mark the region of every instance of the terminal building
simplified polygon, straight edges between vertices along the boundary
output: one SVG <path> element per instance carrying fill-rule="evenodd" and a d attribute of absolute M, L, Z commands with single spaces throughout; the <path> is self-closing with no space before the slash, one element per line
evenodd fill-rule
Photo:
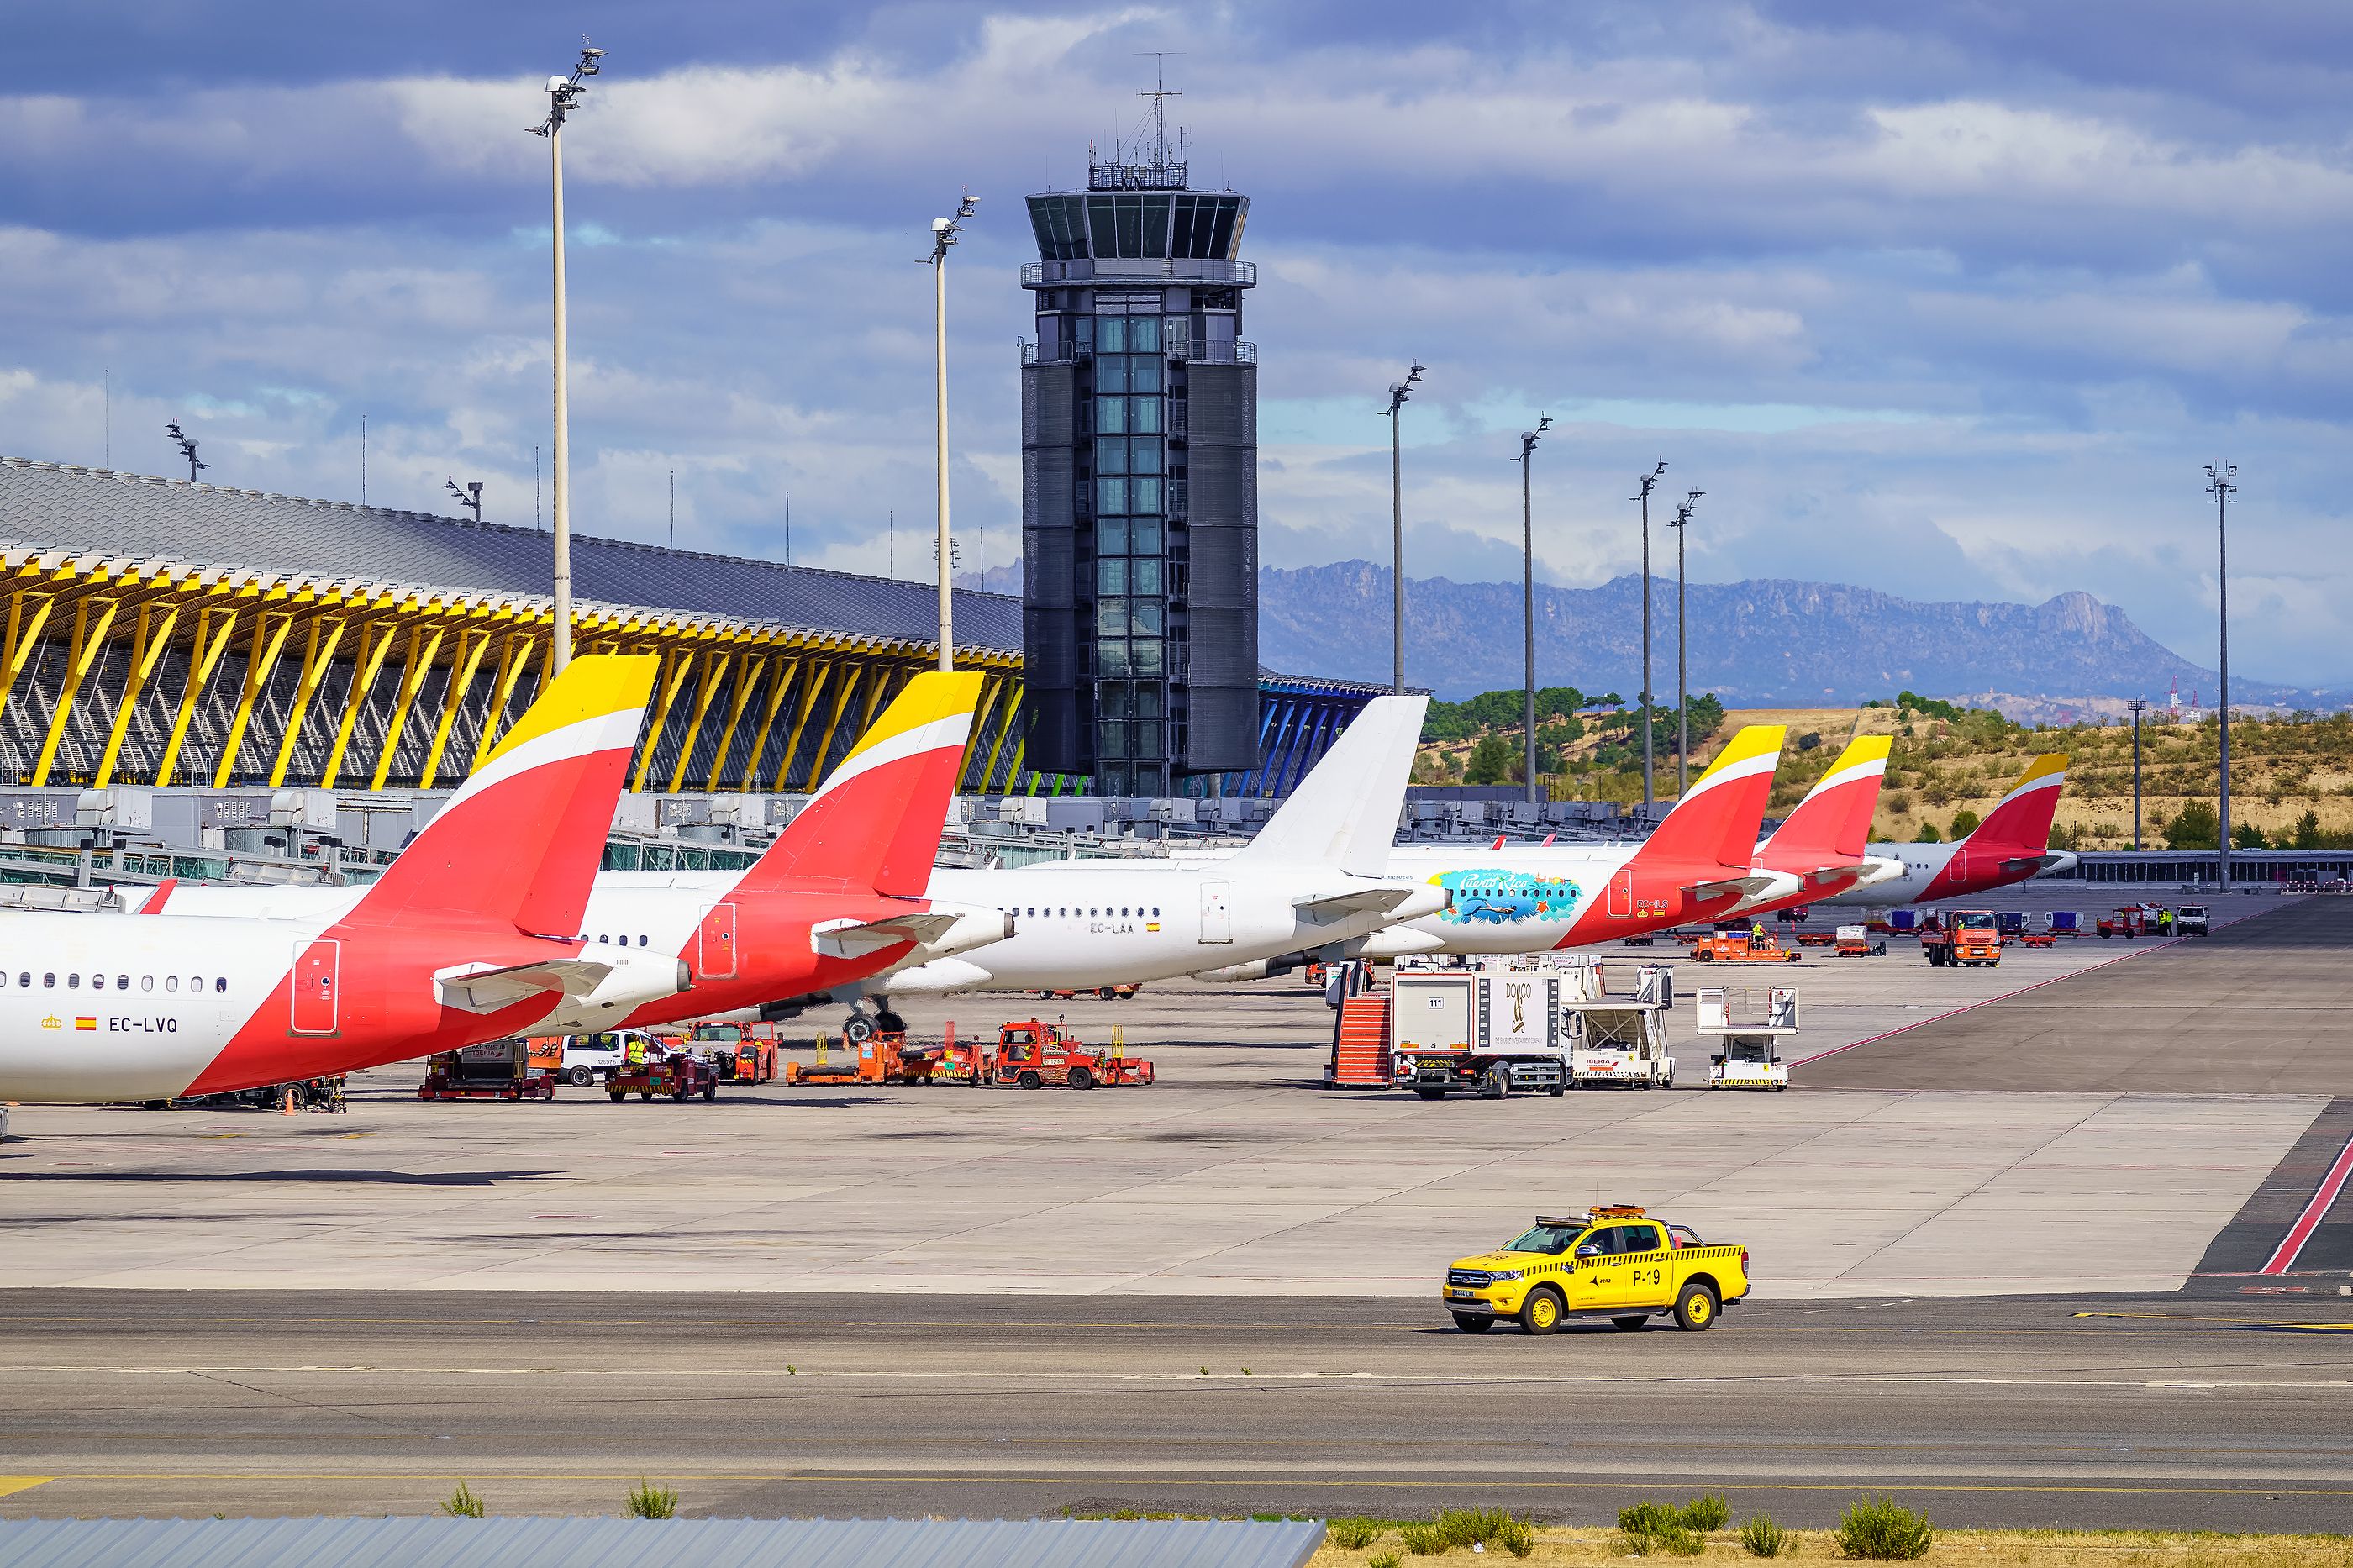
<path fill-rule="evenodd" d="M 0 783 L 45 787 L 306 787 L 350 791 L 450 788 L 480 747 L 528 705 L 545 664 L 552 622 L 552 536 L 531 529 L 14 458 L 0 460 Z M 638 794 L 791 795 L 813 790 L 898 687 L 937 658 L 934 586 L 575 534 L 575 647 L 659 655 L 662 668 L 629 784 Z M 1091 783 L 1070 764 L 1093 759 L 1032 740 L 1021 602 L 1005 595 L 957 593 L 957 663 L 987 677 L 962 787 L 973 795 L 1077 795 Z M 1239 745 L 1228 736 L 1200 794 L 1262 796 L 1287 793 L 1377 688 L 1257 674 L 1253 667 Z M 1092 781 L 1127 793 L 1167 775 L 1149 770 Z"/>

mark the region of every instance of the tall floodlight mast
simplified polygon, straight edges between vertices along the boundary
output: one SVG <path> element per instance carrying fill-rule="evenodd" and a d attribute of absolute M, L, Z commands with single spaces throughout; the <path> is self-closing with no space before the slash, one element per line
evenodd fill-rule
<path fill-rule="evenodd" d="M 460 505 L 470 509 L 475 521 L 479 524 L 482 520 L 482 493 L 485 484 L 481 481 L 470 481 L 462 487 L 450 476 L 445 479 L 445 490 L 454 496 Z"/>
<path fill-rule="evenodd" d="M 1648 499 L 1668 465 L 1661 458 L 1652 470 L 1640 477 L 1638 500 L 1641 508 L 1641 545 L 1642 663 L 1640 699 L 1642 710 L 1643 768 L 1643 802 L 1648 821 L 1649 809 L 1654 805 L 1651 637 L 1651 605 L 1650 544 L 1648 527 Z"/>
<path fill-rule="evenodd" d="M 1678 799 L 1688 792 L 1688 762 L 1689 756 L 1686 611 L 1685 532 L 1697 501 L 1704 493 L 1694 489 L 1678 507 L 1671 525 L 1675 530 L 1677 540 L 1678 592 L 1677 600 L 1678 681 Z"/>
<path fill-rule="evenodd" d="M 551 673 L 561 673 L 571 657 L 571 585 L 568 495 L 568 391 L 565 221 L 561 132 L 569 114 L 585 98 L 584 79 L 599 74 L 604 51 L 585 42 L 571 77 L 551 76 L 546 82 L 549 107 L 546 118 L 529 131 L 547 139 L 550 150 L 553 222 L 552 236 L 553 444 L 552 509 L 554 548 L 553 588 L 554 603 Z"/>
<path fill-rule="evenodd" d="M 1535 805 L 1538 799 L 1535 700 L 1535 614 L 1533 585 L 1532 457 L 1538 441 L 1552 425 L 1548 416 L 1541 416 L 1535 429 L 1521 434 L 1521 453 L 1514 459 L 1523 467 L 1524 514 L 1524 623 L 1525 685 L 1524 699 L 1525 798 L 1528 804 Z"/>
<path fill-rule="evenodd" d="M 1411 362 L 1407 378 L 1389 387 L 1389 403 L 1383 416 L 1392 420 L 1393 585 L 1393 691 L 1401 695 L 1405 689 L 1405 582 L 1402 559 L 1403 544 L 1399 410 L 1409 397 L 1412 387 L 1420 381 L 1425 368 L 1417 361 Z"/>
<path fill-rule="evenodd" d="M 2217 507 L 2218 536 L 2219 713 L 2220 717 L 2219 822 L 2219 888 L 2228 893 L 2232 883 L 2230 855 L 2232 845 L 2230 809 L 2230 710 L 2228 685 L 2227 517 L 2229 505 L 2235 496 L 2236 465 L 2209 465 L 2205 470 L 2208 479 L 2207 493 L 2214 498 Z"/>
<path fill-rule="evenodd" d="M 958 241 L 963 222 L 974 214 L 977 198 L 965 192 L 954 216 L 933 219 L 934 247 L 928 261 L 934 274 L 935 334 L 935 418 L 937 512 L 938 668 L 944 672 L 953 669 L 953 622 L 952 572 L 955 553 L 950 533 L 950 500 L 948 446 L 944 267 L 948 248 Z"/>

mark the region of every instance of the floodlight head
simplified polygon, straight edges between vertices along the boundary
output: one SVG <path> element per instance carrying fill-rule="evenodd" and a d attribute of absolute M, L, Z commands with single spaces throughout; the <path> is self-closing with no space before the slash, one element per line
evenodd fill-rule
<path fill-rule="evenodd" d="M 1539 422 L 1535 432 L 1540 435 L 1552 427 L 1553 423 L 1548 415 L 1540 415 Z"/>
<path fill-rule="evenodd" d="M 1705 492 L 1695 490 L 1688 492 L 1687 500 L 1694 502 L 1702 498 Z"/>
<path fill-rule="evenodd" d="M 1410 363 L 1407 384 L 1409 385 L 1418 383 L 1422 377 L 1425 367 L 1417 360 Z"/>

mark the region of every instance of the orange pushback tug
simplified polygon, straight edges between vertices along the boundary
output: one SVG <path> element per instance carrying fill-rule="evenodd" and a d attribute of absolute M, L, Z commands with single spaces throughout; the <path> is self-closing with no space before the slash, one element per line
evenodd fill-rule
<path fill-rule="evenodd" d="M 1796 948 L 1784 946 L 1772 931 L 1740 931 L 1701 935 L 1695 942 L 1691 957 L 1698 963 L 1797 963 L 1801 955 Z"/>
<path fill-rule="evenodd" d="M 1151 1083 L 1155 1078 L 1151 1061 L 1126 1057 L 1114 1031 L 1114 1045 L 1109 1053 L 1091 1049 L 1057 1025 L 1034 1019 L 1003 1024 L 994 1061 L 994 1081 L 1034 1089 L 1054 1082 L 1076 1089 Z"/>

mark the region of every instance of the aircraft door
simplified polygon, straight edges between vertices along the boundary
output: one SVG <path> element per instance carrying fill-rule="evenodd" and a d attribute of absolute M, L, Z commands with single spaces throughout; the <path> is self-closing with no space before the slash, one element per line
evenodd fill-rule
<path fill-rule="evenodd" d="M 332 939 L 320 939 L 302 946 L 295 954 L 291 976 L 290 1028 L 292 1033 L 306 1035 L 332 1035 L 337 1031 L 340 981 L 340 942 Z"/>
<path fill-rule="evenodd" d="M 1201 884 L 1200 925 L 1200 941 L 1205 943 L 1229 943 L 1231 940 L 1230 900 L 1230 883 L 1215 881 Z"/>
<path fill-rule="evenodd" d="M 1634 891 L 1632 868 L 1629 867 L 1619 869 L 1612 877 L 1609 883 L 1609 898 L 1608 912 L 1610 918 L 1630 918 L 1634 912 Z"/>
<path fill-rule="evenodd" d="M 698 959 L 695 971 L 698 978 L 717 979 L 733 978 L 738 971 L 739 957 L 736 908 L 732 902 L 718 903 L 706 914 L 700 929 Z"/>

